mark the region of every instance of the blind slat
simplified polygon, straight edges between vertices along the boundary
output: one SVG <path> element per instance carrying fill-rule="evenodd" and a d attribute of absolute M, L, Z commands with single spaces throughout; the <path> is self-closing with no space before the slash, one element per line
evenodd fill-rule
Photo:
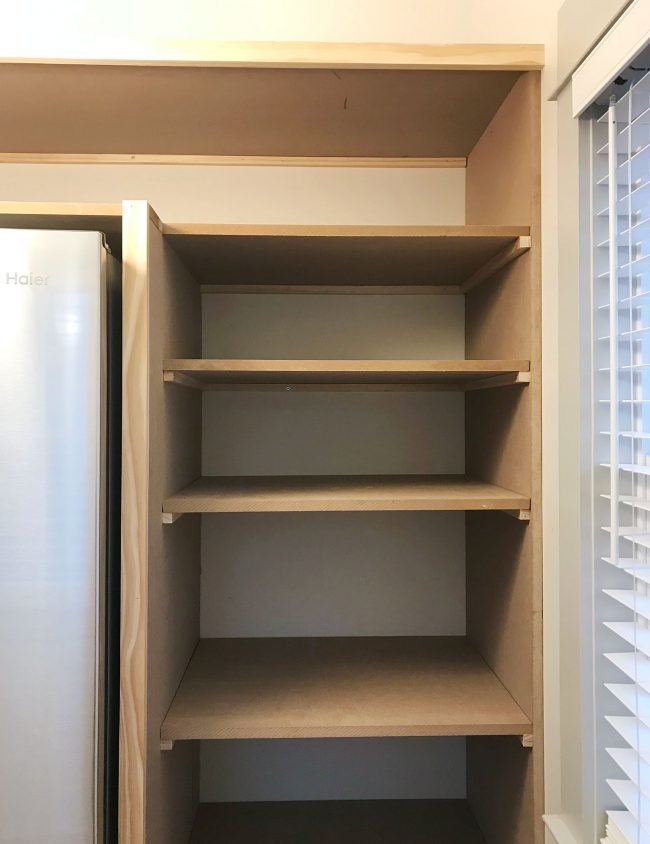
<path fill-rule="evenodd" d="M 642 683 L 650 683 L 650 659 L 639 653 L 629 652 L 623 653 L 605 653 L 604 656 L 629 678 Z"/>

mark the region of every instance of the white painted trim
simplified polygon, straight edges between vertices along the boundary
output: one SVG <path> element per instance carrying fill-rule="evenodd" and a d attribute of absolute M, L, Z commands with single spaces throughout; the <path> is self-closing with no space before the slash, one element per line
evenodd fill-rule
<path fill-rule="evenodd" d="M 577 839 L 562 815 L 544 815 L 543 819 L 547 829 L 550 833 L 557 844 L 583 844 L 578 838 Z"/>
<path fill-rule="evenodd" d="M 644 47 L 650 43 L 650 0 L 635 0 L 610 29 L 572 76 L 573 117 L 577 117 L 584 112 Z"/>

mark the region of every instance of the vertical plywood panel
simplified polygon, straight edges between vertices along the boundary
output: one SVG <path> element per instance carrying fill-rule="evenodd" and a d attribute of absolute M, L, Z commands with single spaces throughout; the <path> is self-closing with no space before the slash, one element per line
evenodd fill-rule
<path fill-rule="evenodd" d="M 197 516 L 167 530 L 161 524 L 162 498 L 171 491 L 200 475 L 200 396 L 193 391 L 165 387 L 162 380 L 162 359 L 172 354 L 200 355 L 200 290 L 165 243 L 146 201 L 124 203 L 124 370 L 121 676 L 120 783 L 120 844 L 179 844 L 188 840 L 198 800 L 198 749 L 189 745 L 163 755 L 160 750 L 159 728 L 199 636 L 200 524 Z"/>
<path fill-rule="evenodd" d="M 467 513 L 467 633 L 520 706 L 530 718 L 534 717 L 532 657 L 533 645 L 532 559 L 530 524 L 498 513 Z"/>
<path fill-rule="evenodd" d="M 476 287 L 466 295 L 466 359 L 494 358 L 530 358 L 534 351 L 533 347 L 534 337 L 531 333 L 531 320 L 535 305 L 533 301 L 534 292 L 531 286 L 531 278 L 535 257 L 532 250 L 523 254 L 501 270 L 494 276 Z"/>
<path fill-rule="evenodd" d="M 539 123 L 540 98 L 539 87 L 540 73 L 533 71 L 521 75 L 467 158 L 466 224 L 519 225 L 533 225 L 535 218 L 539 219 L 539 185 L 534 186 L 534 180 L 539 178 L 539 156 L 540 146 Z"/>
<path fill-rule="evenodd" d="M 467 739 L 468 793 L 472 809 L 484 834 L 487 844 L 530 844 L 544 840 L 541 820 L 536 817 L 537 808 L 534 793 L 534 763 L 532 750 L 522 747 L 519 739 L 515 737 L 471 737 Z"/>
<path fill-rule="evenodd" d="M 531 461 L 527 457 L 531 451 L 531 404 L 528 386 L 511 386 L 497 389 L 467 392 L 465 399 L 466 421 L 466 464 L 468 474 L 518 492 L 527 497 L 531 495 L 532 475 Z"/>
<path fill-rule="evenodd" d="M 531 384 L 523 389 L 519 387 L 469 394 L 466 399 L 467 471 L 487 481 L 505 484 L 531 497 L 531 523 L 507 523 L 501 515 L 470 514 L 467 524 L 467 599 L 469 635 L 522 708 L 533 718 L 534 750 L 525 751 L 517 746 L 507 752 L 493 742 L 473 742 L 468 759 L 468 796 L 489 844 L 540 844 L 543 840 L 543 757 L 541 471 L 540 100 L 538 72 L 523 73 L 468 158 L 465 222 L 531 226 L 532 249 L 467 296 L 466 356 L 481 358 L 516 353 L 531 360 Z M 498 757 L 498 777 L 486 774 L 493 771 Z"/>
<path fill-rule="evenodd" d="M 149 442 L 148 349 L 149 343 L 148 208 L 146 202 L 126 202 L 124 206 L 123 233 L 123 420 L 122 443 L 122 524 L 120 669 L 119 844 L 145 844 L 145 765 L 147 681 L 146 674 L 147 658 L 148 554 Z"/>
<path fill-rule="evenodd" d="M 189 836 L 198 800 L 198 748 L 192 745 L 179 746 L 170 753 L 160 753 L 159 729 L 198 639 L 199 631 L 200 518 L 192 517 L 174 526 L 162 526 L 162 498 L 200 476 L 201 396 L 196 391 L 162 383 L 162 360 L 177 353 L 199 358 L 201 351 L 201 321 L 199 288 L 164 240 L 158 228 L 152 224 L 149 231 L 150 337 L 149 360 L 150 436 L 148 661 L 146 824 L 148 844 L 185 844 Z"/>

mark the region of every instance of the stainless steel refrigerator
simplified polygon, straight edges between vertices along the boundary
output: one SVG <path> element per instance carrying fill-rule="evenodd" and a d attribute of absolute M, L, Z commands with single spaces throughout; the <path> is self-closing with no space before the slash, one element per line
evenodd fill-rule
<path fill-rule="evenodd" d="M 99 232 L 0 229 L 0 843 L 8 844 L 106 844 L 116 841 L 119 627 L 120 286 L 114 258 L 109 255 Z"/>

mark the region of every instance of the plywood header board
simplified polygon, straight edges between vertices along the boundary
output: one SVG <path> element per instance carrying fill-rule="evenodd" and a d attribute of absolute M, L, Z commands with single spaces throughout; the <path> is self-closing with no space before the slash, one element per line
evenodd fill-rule
<path fill-rule="evenodd" d="M 122 39 L 48 45 L 45 54 L 36 46 L 30 55 L 0 58 L 0 163 L 176 163 L 179 156 L 188 156 L 190 163 L 287 165 L 460 167 L 522 71 L 541 69 L 544 59 L 543 44 L 451 44 L 433 45 L 372 43 L 161 41 L 142 43 Z"/>
<path fill-rule="evenodd" d="M 519 71 L 423 70 L 416 73 L 403 70 L 293 68 L 72 65 L 0 64 L 0 106 L 3 116 L 0 132 L 0 153 L 101 154 L 330 157 L 466 157 L 518 77 Z"/>

